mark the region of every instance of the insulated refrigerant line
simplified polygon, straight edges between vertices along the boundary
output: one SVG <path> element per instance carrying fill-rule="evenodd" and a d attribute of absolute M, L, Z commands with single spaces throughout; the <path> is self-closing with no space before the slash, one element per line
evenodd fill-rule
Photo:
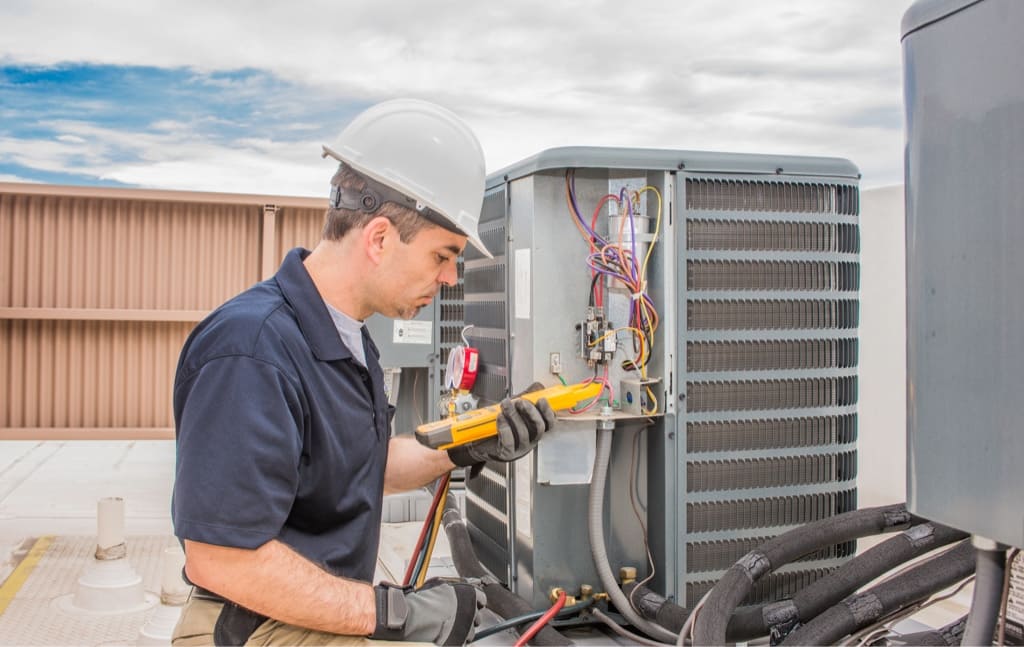
<path fill-rule="evenodd" d="M 674 644 L 677 636 L 662 627 L 639 616 L 631 606 L 626 596 L 620 589 L 608 561 L 603 533 L 604 503 L 604 493 L 610 456 L 614 420 L 599 420 L 597 426 L 597 444 L 593 474 L 590 490 L 588 512 L 588 528 L 592 554 L 599 578 L 604 588 L 617 609 L 631 624 L 653 637 Z"/>

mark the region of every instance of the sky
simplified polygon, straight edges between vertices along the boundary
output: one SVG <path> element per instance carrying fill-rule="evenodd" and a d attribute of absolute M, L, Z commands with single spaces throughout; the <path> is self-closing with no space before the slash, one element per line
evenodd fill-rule
<path fill-rule="evenodd" d="M 0 7 L 0 181 L 113 186 L 305 196 L 324 196 L 334 167 L 319 154 L 357 113 L 376 102 L 397 97 L 415 97 L 443 104 L 463 117 L 481 139 L 489 173 L 549 148 L 561 146 L 613 146 L 843 157 L 860 167 L 863 189 L 902 183 L 903 135 L 900 20 L 912 0 L 505 0 L 499 3 L 464 0 L 191 0 L 2 1 Z"/>

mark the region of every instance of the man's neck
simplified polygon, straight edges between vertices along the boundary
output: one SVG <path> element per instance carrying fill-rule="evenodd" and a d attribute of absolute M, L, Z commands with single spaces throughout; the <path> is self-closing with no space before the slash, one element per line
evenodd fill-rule
<path fill-rule="evenodd" d="M 367 274 L 359 266 L 360 257 L 357 249 L 346 249 L 351 241 L 347 238 L 340 241 L 330 241 L 322 240 L 304 261 L 304 265 L 322 298 L 329 304 L 341 312 L 361 322 L 371 315 L 372 311 L 364 302 L 361 296 Z"/>

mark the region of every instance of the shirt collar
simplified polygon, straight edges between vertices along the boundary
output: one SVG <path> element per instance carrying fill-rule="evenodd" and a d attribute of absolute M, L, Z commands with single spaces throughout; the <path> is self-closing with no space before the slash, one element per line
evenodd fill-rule
<path fill-rule="evenodd" d="M 315 357 L 322 361 L 333 361 L 353 358 L 352 353 L 342 342 L 325 303 L 303 264 L 303 260 L 310 254 L 309 250 L 298 247 L 288 252 L 274 279 L 278 284 L 285 298 L 295 313 L 298 324 Z M 370 336 L 367 326 L 363 325 L 361 331 L 366 347 L 372 354 L 374 358 L 379 360 L 380 352 Z"/>
<path fill-rule="evenodd" d="M 301 248 L 296 248 L 289 251 L 274 278 L 279 286 L 284 297 L 294 311 L 300 330 L 307 341 L 314 356 L 320 361 L 332 361 L 352 358 L 352 354 L 342 342 L 325 303 L 303 264 L 303 260 L 309 255 L 311 251 Z"/>

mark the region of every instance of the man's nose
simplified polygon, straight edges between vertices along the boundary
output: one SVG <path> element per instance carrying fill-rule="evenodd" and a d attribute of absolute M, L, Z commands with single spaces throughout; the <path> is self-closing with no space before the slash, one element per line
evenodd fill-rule
<path fill-rule="evenodd" d="M 458 280 L 458 275 L 457 264 L 455 260 L 445 264 L 440 273 L 438 279 L 439 282 L 445 285 L 452 286 L 456 285 Z"/>

